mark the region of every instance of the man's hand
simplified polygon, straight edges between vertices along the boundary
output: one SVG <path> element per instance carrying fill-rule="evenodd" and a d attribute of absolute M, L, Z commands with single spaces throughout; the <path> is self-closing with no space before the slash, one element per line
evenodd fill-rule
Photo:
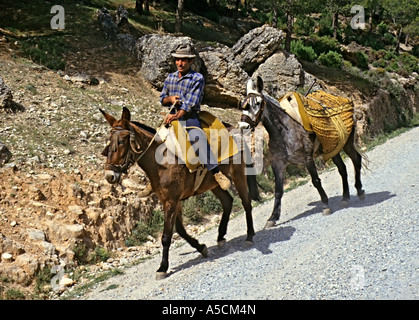
<path fill-rule="evenodd" d="M 172 95 L 174 96 L 169 96 L 164 98 L 163 101 L 163 105 L 168 106 L 175 104 L 175 105 L 179 105 L 181 103 L 180 98 L 178 95 Z"/>
<path fill-rule="evenodd" d="M 186 114 L 186 111 L 182 109 L 181 109 L 175 114 L 170 114 L 165 117 L 164 122 L 166 124 L 170 124 L 172 121 L 177 120 L 182 117 L 182 116 Z"/>

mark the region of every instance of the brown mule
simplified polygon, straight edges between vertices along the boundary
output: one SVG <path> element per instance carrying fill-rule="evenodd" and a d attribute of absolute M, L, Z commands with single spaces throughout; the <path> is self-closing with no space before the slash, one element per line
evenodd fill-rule
<path fill-rule="evenodd" d="M 175 224 L 176 230 L 189 244 L 195 248 L 206 258 L 208 248 L 187 234 L 182 222 L 182 210 L 181 201 L 209 190 L 220 200 L 223 208 L 223 213 L 218 232 L 218 243 L 223 244 L 232 207 L 233 199 L 229 192 L 221 188 L 211 172 L 207 172 L 200 186 L 194 191 L 194 185 L 196 173 L 191 173 L 184 164 L 160 164 L 156 159 L 156 152 L 160 144 L 154 141 L 155 130 L 145 125 L 130 120 L 130 112 L 124 106 L 121 119 L 117 120 L 112 116 L 100 110 L 112 128 L 111 132 L 110 141 L 102 154 L 107 157 L 105 167 L 105 179 L 112 184 L 119 182 L 123 173 L 135 162 L 142 168 L 149 178 L 152 188 L 163 205 L 164 213 L 164 228 L 162 238 L 163 251 L 161 264 L 157 272 L 157 279 L 165 278 L 169 264 L 169 249 Z M 252 216 L 251 195 L 258 194 L 255 176 L 245 175 L 246 162 L 242 161 L 238 164 L 230 159 L 229 164 L 219 164 L 220 171 L 231 178 L 236 188 L 246 213 L 247 231 L 247 242 L 253 242 L 254 230 Z M 245 159 L 243 154 L 241 159 Z"/>

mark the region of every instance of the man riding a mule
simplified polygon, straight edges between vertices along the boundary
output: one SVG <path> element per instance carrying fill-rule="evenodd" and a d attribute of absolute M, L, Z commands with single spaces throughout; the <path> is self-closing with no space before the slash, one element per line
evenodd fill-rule
<path fill-rule="evenodd" d="M 176 119 L 184 126 L 188 132 L 191 143 L 201 163 L 205 165 L 208 171 L 212 172 L 215 179 L 223 190 L 230 188 L 230 180 L 219 170 L 217 161 L 209 145 L 205 134 L 202 129 L 199 119 L 200 105 L 203 98 L 205 81 L 203 75 L 191 69 L 191 67 L 196 57 L 190 45 L 180 45 L 176 51 L 172 55 L 175 59 L 177 71 L 169 74 L 165 81 L 160 97 L 160 101 L 163 106 L 173 106 L 170 113 L 166 117 L 164 121 L 167 125 Z"/>

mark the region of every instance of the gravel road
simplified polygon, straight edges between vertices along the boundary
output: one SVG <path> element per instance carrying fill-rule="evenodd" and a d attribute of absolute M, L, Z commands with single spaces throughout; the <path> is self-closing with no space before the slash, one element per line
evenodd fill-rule
<path fill-rule="evenodd" d="M 272 210 L 273 200 L 254 208 L 254 218 L 256 234 L 253 247 L 244 244 L 246 227 L 243 213 L 231 220 L 228 228 L 226 245 L 220 250 L 216 244 L 216 227 L 200 235 L 199 241 L 207 244 L 210 256 L 205 259 L 187 244 L 171 248 L 169 274 L 165 280 L 155 281 L 155 272 L 160 262 L 161 254 L 138 265 L 124 269 L 124 273 L 100 284 L 80 299 L 188 299 L 199 300 L 220 299 L 415 299 L 419 299 L 419 226 L 418 222 L 419 176 L 419 126 L 367 152 L 370 171 L 363 170 L 363 183 L 367 198 L 363 202 L 356 197 L 352 163 L 346 160 L 352 196 L 348 208 L 341 207 L 341 180 L 336 168 L 320 175 L 333 212 L 330 216 L 322 216 L 319 196 L 312 184 L 308 183 L 283 195 L 282 218 L 274 228 L 264 229 L 264 225 Z"/>

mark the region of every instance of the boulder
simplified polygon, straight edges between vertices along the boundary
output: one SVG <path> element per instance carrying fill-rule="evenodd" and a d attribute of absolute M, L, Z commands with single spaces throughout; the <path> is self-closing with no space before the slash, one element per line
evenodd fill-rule
<path fill-rule="evenodd" d="M 117 38 L 118 28 L 115 22 L 114 22 L 110 13 L 106 8 L 103 8 L 97 11 L 97 17 L 99 24 L 100 28 L 102 31 L 106 39 L 113 41 L 116 41 Z"/>
<path fill-rule="evenodd" d="M 7 146 L 6 146 L 0 142 L 0 167 L 1 167 L 9 161 L 12 156 L 11 152 L 8 150 Z"/>
<path fill-rule="evenodd" d="M 11 106 L 13 99 L 12 91 L 5 83 L 2 77 L 0 75 L 0 108 L 7 108 Z"/>
<path fill-rule="evenodd" d="M 217 107 L 236 107 L 241 100 L 246 94 L 246 83 L 248 76 L 246 72 L 240 67 L 238 63 L 234 61 L 234 57 L 230 48 L 221 45 L 216 48 L 208 47 L 199 52 L 199 53 L 204 65 L 202 73 L 204 74 L 206 81 L 204 98 L 203 103 Z"/>
<path fill-rule="evenodd" d="M 169 73 L 176 71 L 176 67 L 171 54 L 175 52 L 177 48 L 180 44 L 188 44 L 194 46 L 191 37 L 179 37 L 168 35 L 149 34 L 142 37 L 137 40 L 135 47 L 137 58 L 141 63 L 140 74 L 160 91 L 163 87 L 164 81 Z M 196 71 L 200 71 L 202 63 L 198 55 L 192 68 Z"/>
<path fill-rule="evenodd" d="M 264 63 L 260 65 L 254 73 L 253 77 L 261 76 L 264 82 L 264 88 L 271 96 L 278 98 L 282 96 L 289 91 L 295 91 L 299 88 L 306 88 L 310 86 L 314 79 L 314 77 L 306 73 L 302 68 L 302 66 L 298 61 L 294 55 L 282 52 L 278 52 L 267 59 Z M 318 85 L 313 88 L 313 90 L 319 89 Z"/>
<path fill-rule="evenodd" d="M 235 57 L 235 60 L 250 76 L 258 66 L 278 50 L 281 44 L 284 34 L 281 30 L 265 25 L 261 27 L 253 29 L 242 37 L 238 41 L 232 48 L 233 53 Z"/>

